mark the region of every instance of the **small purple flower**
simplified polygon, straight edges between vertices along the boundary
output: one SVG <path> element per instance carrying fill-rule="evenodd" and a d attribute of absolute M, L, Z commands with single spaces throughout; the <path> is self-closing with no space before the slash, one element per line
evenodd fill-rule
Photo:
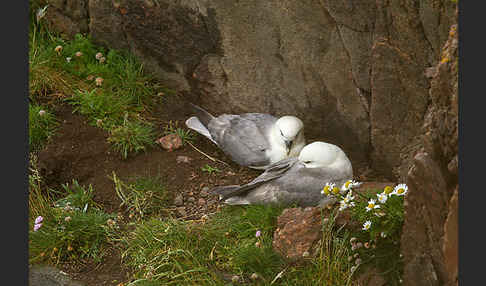
<path fill-rule="evenodd" d="M 35 224 L 39 224 L 43 221 L 43 217 L 42 216 L 38 216 L 35 220 Z"/>
<path fill-rule="evenodd" d="M 42 223 L 37 223 L 39 224 L 35 224 L 34 227 L 34 231 L 37 231 L 42 225 Z"/>
<path fill-rule="evenodd" d="M 258 230 L 255 235 L 256 237 L 260 237 L 261 236 L 261 232 L 262 231 Z"/>

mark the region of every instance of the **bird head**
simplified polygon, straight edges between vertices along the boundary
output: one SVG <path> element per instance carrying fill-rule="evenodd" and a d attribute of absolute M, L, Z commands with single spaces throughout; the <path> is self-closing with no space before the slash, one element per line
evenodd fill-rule
<path fill-rule="evenodd" d="M 304 124 L 300 119 L 294 116 L 283 116 L 278 119 L 276 123 L 279 133 L 279 135 L 284 143 L 286 147 L 288 153 L 290 153 L 292 147 L 295 143 L 295 141 L 300 140 L 304 140 L 303 133 L 303 128 Z"/>
<path fill-rule="evenodd" d="M 348 168 L 352 171 L 351 163 L 342 149 L 335 145 L 323 142 L 317 141 L 305 146 L 301 151 L 298 157 L 299 161 L 307 168 L 318 168 L 323 167 L 344 169 Z"/>

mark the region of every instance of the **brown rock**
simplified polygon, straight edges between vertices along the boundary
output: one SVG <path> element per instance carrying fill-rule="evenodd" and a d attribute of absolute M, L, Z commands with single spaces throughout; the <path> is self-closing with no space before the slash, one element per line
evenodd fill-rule
<path fill-rule="evenodd" d="M 182 194 L 178 194 L 174 199 L 174 205 L 178 206 L 182 206 L 183 204 L 183 198 Z"/>
<path fill-rule="evenodd" d="M 448 34 L 449 38 L 444 45 L 439 59 L 443 62 L 436 65 L 437 70 L 432 79 L 429 94 L 430 103 L 425 114 L 421 132 L 420 151 L 413 158 L 406 179 L 409 189 L 409 193 L 406 198 L 404 207 L 406 213 L 401 241 L 401 247 L 404 258 L 404 272 L 403 277 L 404 285 L 457 285 L 457 241 L 458 231 L 457 226 L 458 158 L 458 120 L 457 111 L 458 85 L 457 62 L 458 57 L 456 41 L 457 37 L 456 25 L 452 25 Z M 402 165 L 407 166 L 404 161 Z"/>
<path fill-rule="evenodd" d="M 452 197 L 449 203 L 449 209 L 447 218 L 444 227 L 444 236 L 442 248 L 443 253 L 444 257 L 444 262 L 446 269 L 449 274 L 449 280 L 453 286 L 457 282 L 458 276 L 458 188 L 456 188 Z"/>
<path fill-rule="evenodd" d="M 89 14 L 90 18 L 89 25 L 89 33 L 95 43 L 101 45 L 116 49 L 129 49 L 129 45 L 127 41 L 127 38 L 123 30 L 123 18 L 120 10 L 120 3 L 116 1 L 94 0 L 89 0 Z"/>
<path fill-rule="evenodd" d="M 202 198 L 199 198 L 198 203 L 199 206 L 203 206 L 206 205 L 206 200 Z"/>
<path fill-rule="evenodd" d="M 178 163 L 191 163 L 189 162 L 193 159 L 187 156 L 177 156 L 176 161 Z"/>
<path fill-rule="evenodd" d="M 447 276 L 442 249 L 440 242 L 443 236 L 443 228 L 446 217 L 448 198 L 446 184 L 443 173 L 435 161 L 426 153 L 420 153 L 415 156 L 415 160 L 413 166 L 408 175 L 407 182 L 409 188 L 409 192 L 405 198 L 407 203 L 403 206 L 406 214 L 401 241 L 401 252 L 404 257 L 404 272 L 403 277 L 404 285 L 444 285 Z"/>
<path fill-rule="evenodd" d="M 217 0 L 211 1 L 151 1 L 50 0 L 51 20 L 54 29 L 71 35 L 78 32 L 89 32 L 95 42 L 111 48 L 130 50 L 165 86 L 190 96 L 213 113 L 267 112 L 277 115 L 291 114 L 299 116 L 304 121 L 307 136 L 339 145 L 348 153 L 355 169 L 371 166 L 394 180 L 400 175 L 405 176 L 409 165 L 402 165 L 403 161 L 412 162 L 416 146 L 428 100 L 429 80 L 423 72 L 440 61 L 441 50 L 449 35 L 458 33 L 448 29 L 456 22 L 455 5 L 452 1 L 402 1 L 365 0 L 361 1 L 345 1 L 337 0 L 302 2 L 269 0 L 262 4 L 258 2 Z M 453 38 L 448 45 L 447 56 L 457 47 L 457 38 Z M 455 64 L 452 59 L 439 69 L 447 69 Z"/>
<path fill-rule="evenodd" d="M 160 146 L 168 151 L 171 151 L 180 148 L 182 145 L 182 139 L 176 134 L 170 134 L 168 135 L 167 135 L 158 139 L 157 142 Z"/>
<path fill-rule="evenodd" d="M 176 209 L 178 214 L 182 217 L 183 217 L 187 216 L 187 212 L 185 208 L 186 207 L 177 207 Z"/>
<path fill-rule="evenodd" d="M 49 2 L 49 6 L 45 18 L 49 29 L 57 31 L 63 36 L 68 39 L 74 38 L 74 35 L 78 33 L 86 33 L 88 30 L 88 0 L 72 0 L 68 1 L 54 0 Z"/>
<path fill-rule="evenodd" d="M 273 242 L 273 246 L 274 250 L 281 254 L 284 258 L 290 261 L 294 261 L 303 260 L 305 253 L 308 255 L 314 253 L 313 245 L 320 239 L 321 233 L 321 209 L 317 207 L 310 207 L 305 209 L 299 208 L 295 208 L 285 209 L 278 218 L 277 223 L 277 228 L 274 233 Z"/>
<path fill-rule="evenodd" d="M 210 188 L 206 186 L 202 188 L 199 194 L 202 197 L 206 197 L 210 194 L 209 193 Z"/>

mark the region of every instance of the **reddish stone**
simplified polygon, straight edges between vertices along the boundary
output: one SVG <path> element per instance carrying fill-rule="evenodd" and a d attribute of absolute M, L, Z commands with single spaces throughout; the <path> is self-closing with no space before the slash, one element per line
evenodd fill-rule
<path fill-rule="evenodd" d="M 169 151 L 171 151 L 180 148 L 182 145 L 182 139 L 176 134 L 170 134 L 168 135 L 167 135 L 158 139 L 157 142 L 163 148 Z"/>
<path fill-rule="evenodd" d="M 321 209 L 317 207 L 310 207 L 305 209 L 299 208 L 295 208 L 285 209 L 282 214 L 278 217 L 277 228 L 274 233 L 273 244 L 274 250 L 290 261 L 296 261 L 304 258 L 304 253 L 313 255 L 313 247 L 320 238 L 322 233 L 321 230 Z"/>

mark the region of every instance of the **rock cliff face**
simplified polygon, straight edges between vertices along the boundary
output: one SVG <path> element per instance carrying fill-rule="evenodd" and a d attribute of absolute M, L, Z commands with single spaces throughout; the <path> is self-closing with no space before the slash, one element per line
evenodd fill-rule
<path fill-rule="evenodd" d="M 47 19 L 53 28 L 69 37 L 78 32 L 88 32 L 97 43 L 114 48 L 132 50 L 165 85 L 192 96 L 190 98 L 215 113 L 232 112 L 269 112 L 277 115 L 294 114 L 302 118 L 306 126 L 307 137 L 313 140 L 323 140 L 340 145 L 350 156 L 357 169 L 367 165 L 390 179 L 397 178 L 403 155 L 414 148 L 414 139 L 419 133 L 429 101 L 428 94 L 430 83 L 424 72 L 438 62 L 442 45 L 446 42 L 449 27 L 454 23 L 455 4 L 445 0 L 366 0 L 276 1 L 182 0 L 178 1 L 154 0 L 135 1 L 131 0 L 69 0 L 65 1 L 51 1 Z"/>
<path fill-rule="evenodd" d="M 127 49 L 136 54 L 150 71 L 154 72 L 162 83 L 184 94 L 213 113 L 268 112 L 278 115 L 293 114 L 303 119 L 308 140 L 321 140 L 340 145 L 350 157 L 356 172 L 366 166 L 394 181 L 406 181 L 410 186 L 410 195 L 406 207 L 408 214 L 404 229 L 405 282 L 415 285 L 438 285 L 453 280 L 454 258 L 454 237 L 443 237 L 454 232 L 457 204 L 451 198 L 454 191 L 457 203 L 457 31 L 450 29 L 457 23 L 456 4 L 449 0 L 317 0 L 302 1 L 282 0 L 255 1 L 199 0 L 111 0 L 73 0 L 51 1 L 46 19 L 51 27 L 69 37 L 78 32 L 89 33 L 95 42 L 117 49 Z"/>
<path fill-rule="evenodd" d="M 431 102 L 426 112 L 419 149 L 414 155 L 406 179 L 410 189 L 405 205 L 406 217 L 404 225 L 401 246 L 405 264 L 404 277 L 405 285 L 457 285 L 458 265 L 458 165 L 458 44 L 457 25 L 453 25 L 450 30 L 449 37 L 442 50 L 440 63 L 429 70 L 428 74 L 432 77 L 429 97 Z M 405 161 L 402 167 L 409 165 Z"/>

